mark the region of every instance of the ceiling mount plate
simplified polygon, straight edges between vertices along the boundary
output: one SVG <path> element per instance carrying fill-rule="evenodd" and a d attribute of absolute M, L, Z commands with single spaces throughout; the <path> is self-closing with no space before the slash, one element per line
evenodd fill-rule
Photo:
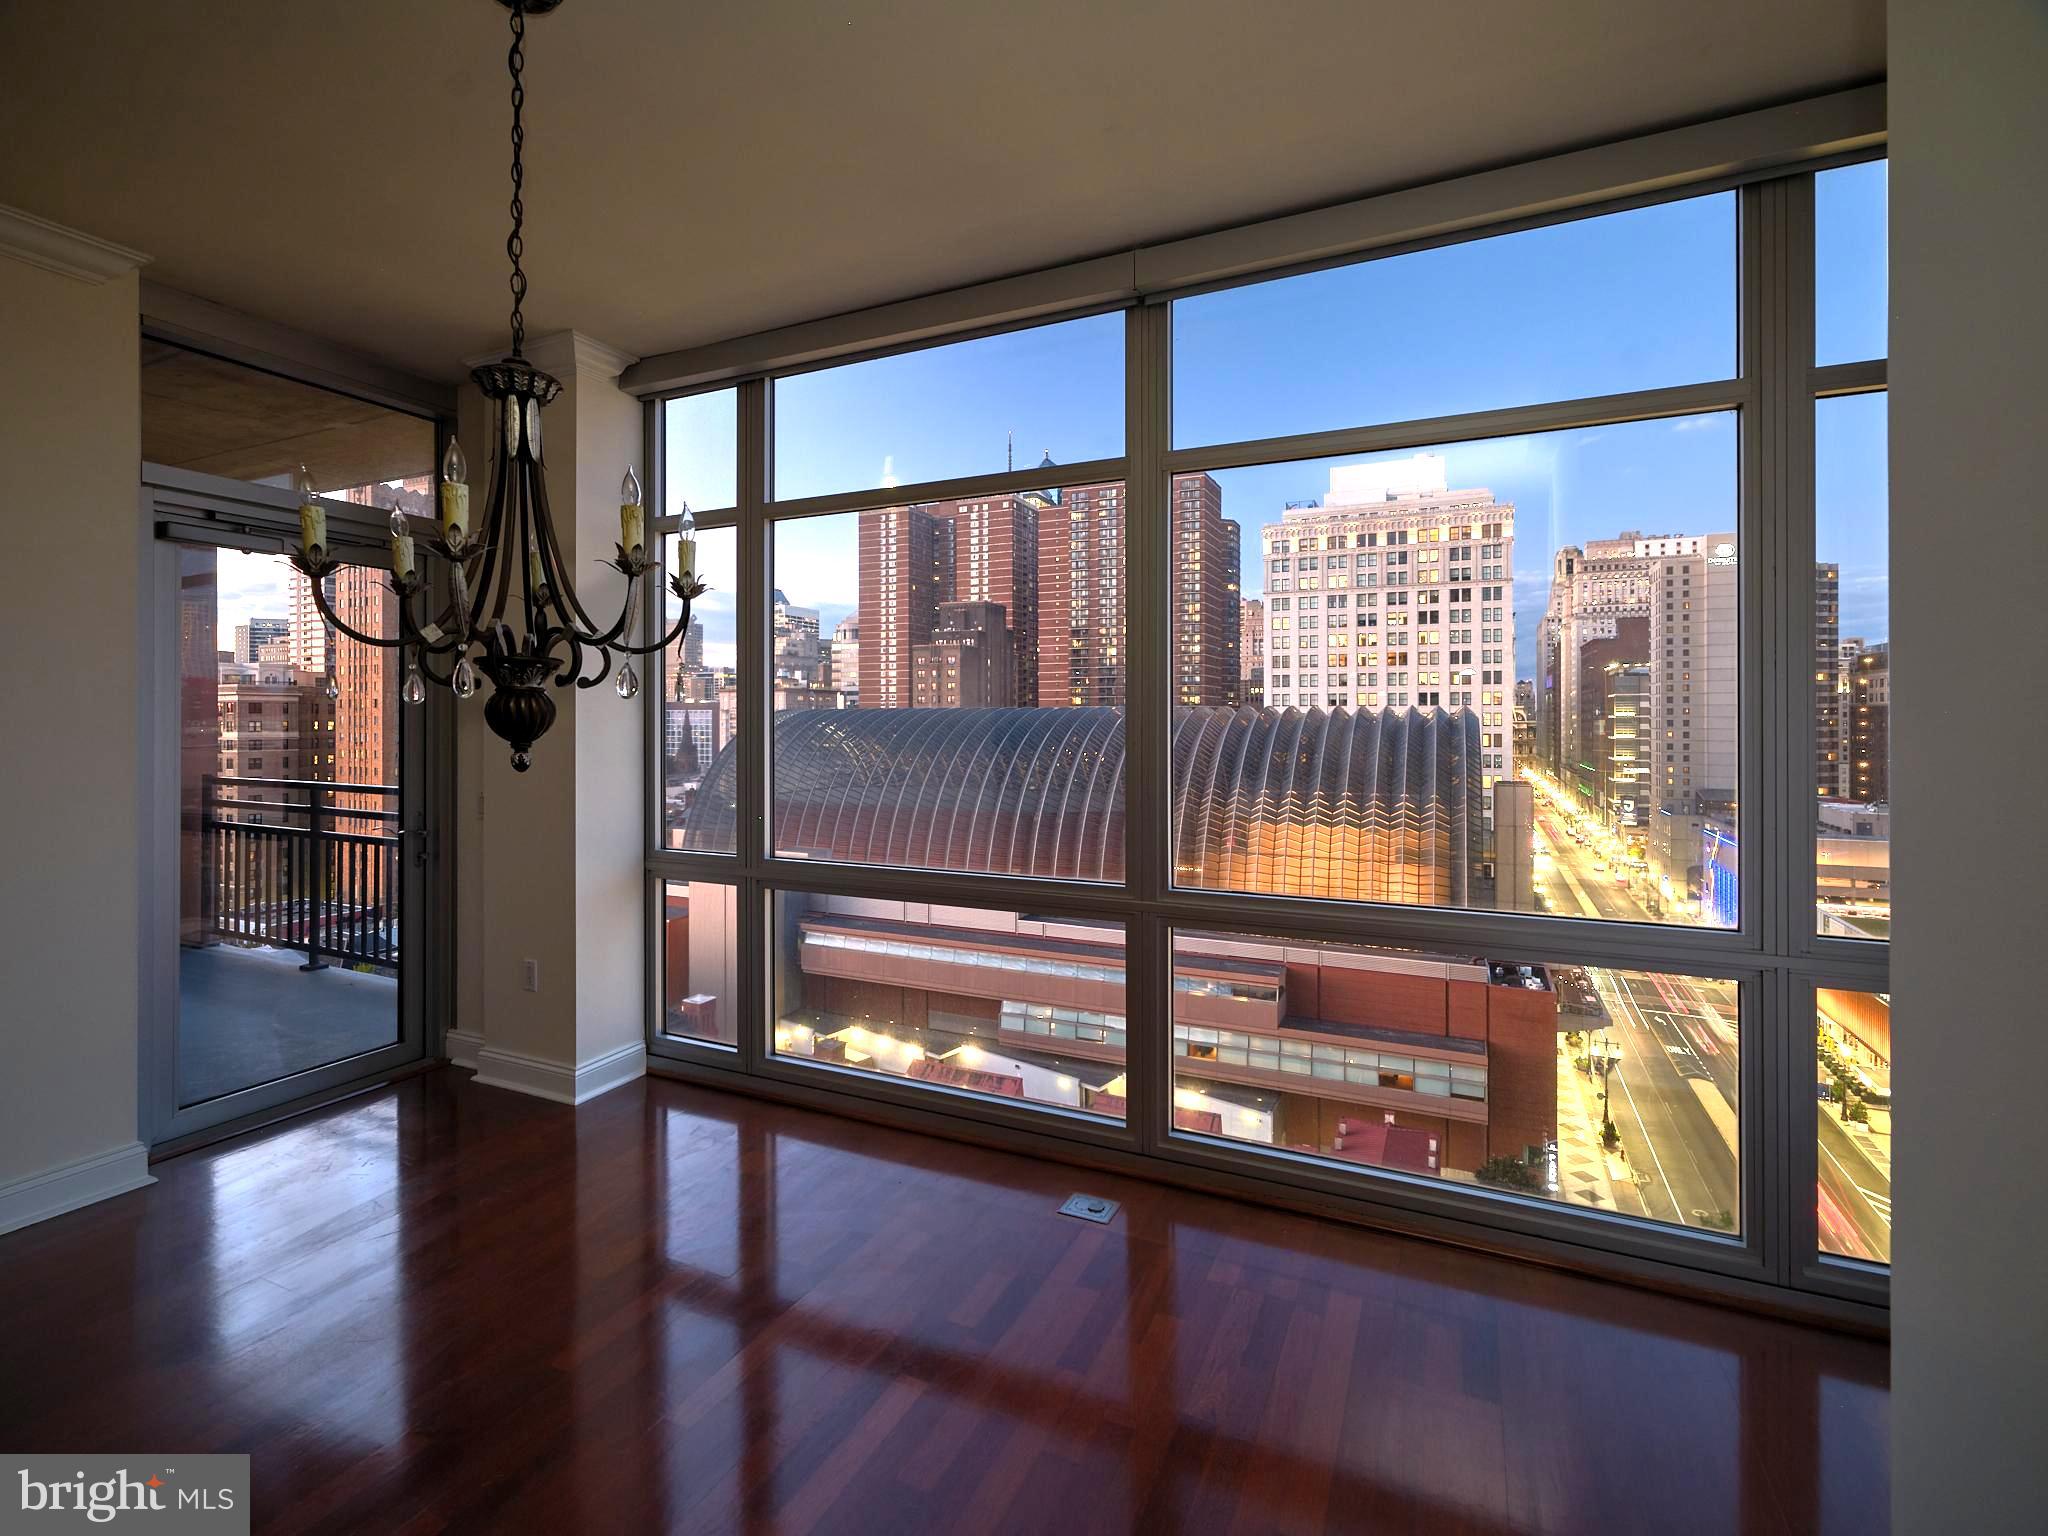
<path fill-rule="evenodd" d="M 498 0 L 499 3 L 509 10 L 517 8 L 522 9 L 530 16 L 543 15 L 555 9 L 561 4 L 563 0 L 524 0 L 523 5 L 517 0 Z"/>

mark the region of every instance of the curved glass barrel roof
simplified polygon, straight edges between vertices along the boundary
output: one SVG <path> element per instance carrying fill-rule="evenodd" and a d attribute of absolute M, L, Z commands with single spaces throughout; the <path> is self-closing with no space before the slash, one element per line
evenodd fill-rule
<path fill-rule="evenodd" d="M 1369 711 L 1202 706 L 1173 711 L 1175 881 L 1182 886 L 1362 900 L 1468 905 L 1484 840 L 1478 718 L 1472 711 Z M 777 713 L 773 724 L 774 842 L 782 856 L 1083 881 L 1118 881 L 1123 877 L 1124 740 L 1122 711 L 1105 707 L 794 710 Z M 707 772 L 685 824 L 685 847 L 708 852 L 731 852 L 736 759 L 729 742 Z"/>

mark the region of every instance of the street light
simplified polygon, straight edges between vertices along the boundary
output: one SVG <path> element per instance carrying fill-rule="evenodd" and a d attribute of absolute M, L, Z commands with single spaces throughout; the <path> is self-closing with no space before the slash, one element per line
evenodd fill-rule
<path fill-rule="evenodd" d="M 1603 1143 L 1619 1140 L 1611 1116 L 1611 1073 L 1621 1058 L 1623 1053 L 1603 1028 L 1595 1045 L 1589 1048 L 1589 1063 L 1597 1061 L 1601 1079 L 1602 1090 L 1600 1096 L 1603 1112 Z"/>

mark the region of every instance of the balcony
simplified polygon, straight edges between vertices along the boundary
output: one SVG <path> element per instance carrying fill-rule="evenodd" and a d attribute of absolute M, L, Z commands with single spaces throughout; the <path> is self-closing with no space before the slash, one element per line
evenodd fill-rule
<path fill-rule="evenodd" d="M 189 1105 L 395 1043 L 399 1034 L 402 874 L 397 788 L 379 785 L 208 775 L 187 814 L 183 839 L 177 1057 L 179 1101 Z"/>

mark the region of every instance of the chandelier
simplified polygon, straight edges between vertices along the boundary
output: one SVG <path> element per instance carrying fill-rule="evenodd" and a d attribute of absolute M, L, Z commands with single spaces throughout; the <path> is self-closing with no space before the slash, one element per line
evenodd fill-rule
<path fill-rule="evenodd" d="M 668 632 L 650 645 L 631 644 L 642 578 L 661 567 L 647 547 L 641 486 L 630 466 L 621 485 L 617 558 L 600 562 L 624 574 L 628 588 L 617 620 L 604 627 L 593 621 L 571 582 L 554 528 L 543 469 L 542 409 L 559 395 L 561 382 L 524 360 L 523 181 L 523 44 L 526 16 L 553 10 L 560 0 L 498 0 L 511 11 L 511 231 L 505 247 L 511 264 L 510 356 L 473 369 L 471 377 L 495 408 L 495 461 L 482 526 L 472 535 L 466 461 L 451 436 L 440 467 L 438 532 L 422 546 L 445 570 L 445 594 L 421 573 L 412 525 L 401 510 L 390 514 L 391 584 L 397 596 L 398 636 L 368 636 L 338 618 L 329 601 L 325 579 L 339 564 L 328 550 L 325 512 L 303 465 L 299 472 L 301 550 L 293 559 L 325 621 L 357 643 L 404 652 L 402 696 L 409 705 L 424 702 L 428 680 L 467 700 L 479 690 L 479 672 L 492 684 L 483 714 L 491 730 L 510 745 L 512 767 L 526 772 L 534 745 L 556 719 L 550 688 L 602 686 L 620 659 L 614 688 L 621 699 L 633 699 L 640 686 L 631 658 L 660 651 L 687 630 L 692 600 L 708 589 L 695 575 L 695 523 L 687 504 L 682 508 L 670 591 L 681 610 Z"/>

